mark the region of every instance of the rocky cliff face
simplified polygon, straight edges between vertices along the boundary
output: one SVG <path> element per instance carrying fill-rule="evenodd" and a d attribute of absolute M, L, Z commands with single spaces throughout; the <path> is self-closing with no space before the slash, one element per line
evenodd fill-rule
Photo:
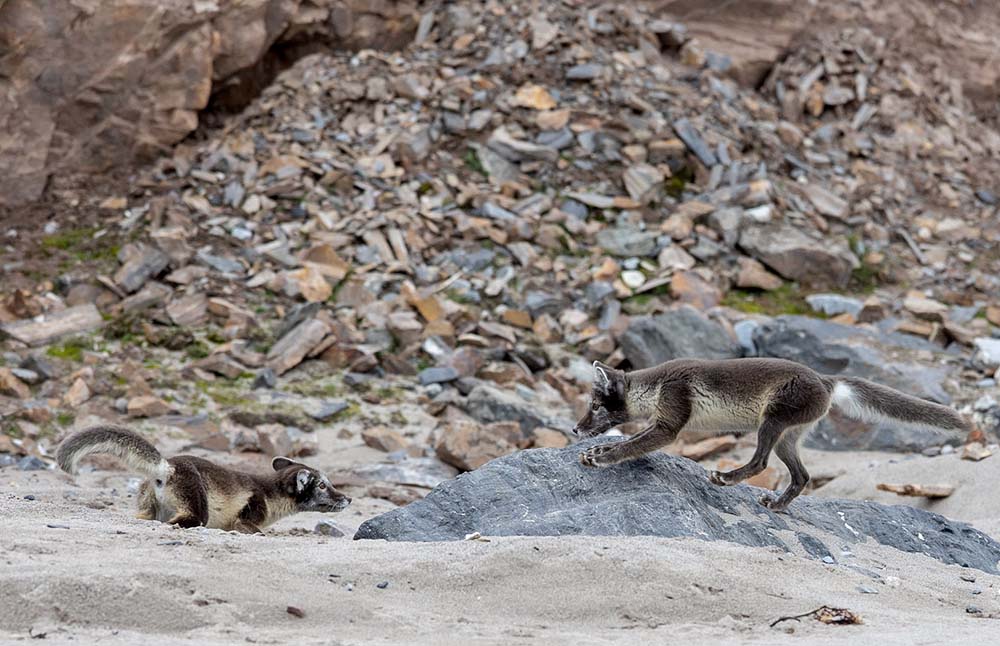
<path fill-rule="evenodd" d="M 333 48 L 386 47 L 406 42 L 415 30 L 417 0 L 245 0 L 12 0 L 0 5 L 0 170 L 0 206 L 21 203 L 39 198 L 49 176 L 65 171 L 93 173 L 166 152 L 198 126 L 198 112 L 207 106 L 212 93 L 237 78 L 241 72 L 258 66 L 275 44 L 317 42 Z"/>

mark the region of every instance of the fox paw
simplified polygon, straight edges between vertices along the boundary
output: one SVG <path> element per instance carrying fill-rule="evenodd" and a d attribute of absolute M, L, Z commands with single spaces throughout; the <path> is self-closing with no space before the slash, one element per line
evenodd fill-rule
<path fill-rule="evenodd" d="M 603 446 L 596 446 L 588 449 L 580 453 L 580 461 L 582 465 L 590 467 L 599 467 L 608 466 L 614 463 L 609 458 L 609 447 Z"/>
<path fill-rule="evenodd" d="M 727 474 L 716 470 L 713 470 L 708 473 L 708 477 L 711 483 L 720 486 L 728 486 L 734 484 L 729 478 Z"/>
<path fill-rule="evenodd" d="M 772 494 L 762 494 L 759 499 L 760 504 L 774 512 L 782 512 L 786 510 L 790 501 L 784 500 L 780 496 L 776 496 Z"/>

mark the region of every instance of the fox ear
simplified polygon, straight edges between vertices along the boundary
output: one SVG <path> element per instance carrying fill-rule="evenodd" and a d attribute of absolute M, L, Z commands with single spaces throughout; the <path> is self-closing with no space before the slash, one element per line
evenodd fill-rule
<path fill-rule="evenodd" d="M 601 390 L 605 392 L 609 392 L 611 388 L 611 368 L 598 361 L 594 361 L 593 366 L 595 370 L 595 385 Z"/>
<path fill-rule="evenodd" d="M 623 372 L 597 361 L 592 364 L 595 370 L 595 388 L 606 395 L 613 395 L 624 396 L 625 384 Z"/>
<path fill-rule="evenodd" d="M 272 459 L 272 463 L 271 464 L 274 471 L 280 471 L 290 466 L 296 465 L 305 466 L 297 462 L 286 457 L 279 456 Z"/>

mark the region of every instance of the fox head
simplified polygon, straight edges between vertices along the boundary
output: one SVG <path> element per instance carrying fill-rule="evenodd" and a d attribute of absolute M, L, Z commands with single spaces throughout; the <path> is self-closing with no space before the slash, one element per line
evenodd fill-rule
<path fill-rule="evenodd" d="M 294 502 L 296 511 L 335 512 L 345 510 L 352 499 L 336 490 L 330 482 L 327 476 L 318 470 L 284 457 L 275 457 L 272 461 L 272 468 L 277 472 L 283 490 Z"/>
<path fill-rule="evenodd" d="M 630 420 L 626 404 L 626 394 L 627 384 L 624 372 L 595 361 L 593 365 L 595 370 L 593 390 L 589 409 L 574 428 L 574 434 L 583 437 L 591 437 L 605 432 Z"/>

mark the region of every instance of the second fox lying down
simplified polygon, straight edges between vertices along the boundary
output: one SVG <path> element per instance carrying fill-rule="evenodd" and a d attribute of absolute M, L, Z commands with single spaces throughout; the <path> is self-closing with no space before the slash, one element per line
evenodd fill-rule
<path fill-rule="evenodd" d="M 739 359 L 719 361 L 679 359 L 647 369 L 626 373 L 596 362 L 591 407 L 573 430 L 580 436 L 593 436 L 630 421 L 648 419 L 648 426 L 628 440 L 595 446 L 581 453 L 580 460 L 586 466 L 605 467 L 633 459 L 671 443 L 683 429 L 742 434 L 757 431 L 757 447 L 748 464 L 728 472 L 710 471 L 710 480 L 717 485 L 734 485 L 765 470 L 772 450 L 790 471 L 790 483 L 779 496 L 765 494 L 760 502 L 774 511 L 783 511 L 808 483 L 809 476 L 799 457 L 798 445 L 802 436 L 816 426 L 833 405 L 849 418 L 870 422 L 891 420 L 905 425 L 959 431 L 970 431 L 970 426 L 956 411 L 860 378 L 822 375 L 805 366 L 781 359 Z"/>
<path fill-rule="evenodd" d="M 280 519 L 294 513 L 307 511 L 334 512 L 344 510 L 352 500 L 333 487 L 326 475 L 315 469 L 285 457 L 275 457 L 272 461 L 272 472 L 265 474 L 246 473 L 193 456 L 163 457 L 155 447 L 135 432 L 115 426 L 98 426 L 75 433 L 60 444 L 57 454 L 58 465 L 67 473 L 76 473 L 80 459 L 93 454 L 106 454 L 118 457 L 133 471 L 145 476 L 138 493 L 138 519 L 157 520 L 187 528 L 200 526 L 255 534 Z"/>

